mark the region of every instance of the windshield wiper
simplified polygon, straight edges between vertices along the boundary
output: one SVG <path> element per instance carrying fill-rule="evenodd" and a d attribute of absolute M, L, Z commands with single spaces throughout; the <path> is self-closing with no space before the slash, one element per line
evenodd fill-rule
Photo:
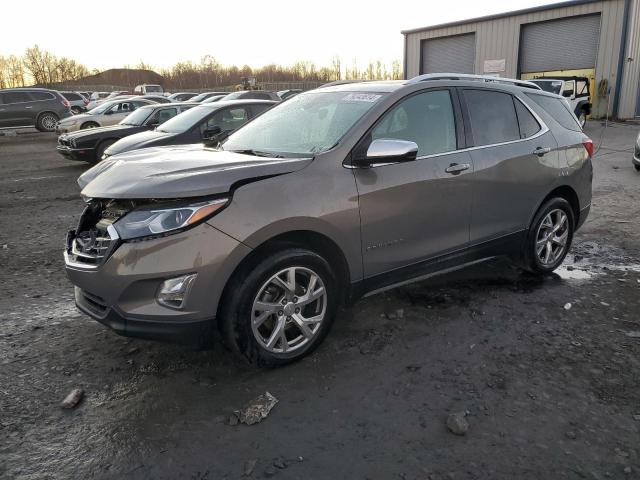
<path fill-rule="evenodd" d="M 250 149 L 246 149 L 244 150 L 230 150 L 230 151 L 235 153 L 246 154 L 260 157 L 279 158 L 284 158 L 284 156 L 280 154 L 269 152 L 257 150 Z"/>

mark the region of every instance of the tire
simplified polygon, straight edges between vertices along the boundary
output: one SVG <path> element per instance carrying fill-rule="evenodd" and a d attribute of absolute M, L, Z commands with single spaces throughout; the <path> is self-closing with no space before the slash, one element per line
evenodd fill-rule
<path fill-rule="evenodd" d="M 248 263 L 234 274 L 228 285 L 220 310 L 219 327 L 224 342 L 233 352 L 252 364 L 267 367 L 279 366 L 299 360 L 311 352 L 323 341 L 330 329 L 337 311 L 339 286 L 336 277 L 329 264 L 323 257 L 309 250 L 283 245 L 280 250 L 264 255 L 257 261 Z M 318 276 L 313 288 L 316 299 L 305 299 L 313 275 Z M 289 288 L 285 288 L 285 284 L 291 285 L 291 278 L 295 278 L 295 293 Z M 313 318 L 320 319 L 317 323 L 302 322 Z M 306 328 L 298 327 L 301 322 Z"/>
<path fill-rule="evenodd" d="M 575 214 L 570 204 L 563 198 L 557 197 L 549 200 L 542 205 L 535 216 L 528 233 L 524 253 L 524 268 L 531 273 L 544 275 L 550 273 L 558 267 L 563 261 L 570 249 L 575 227 Z M 546 238 L 547 242 L 540 242 Z"/>
<path fill-rule="evenodd" d="M 99 143 L 95 151 L 95 156 L 94 163 L 96 163 L 100 162 L 104 153 L 107 148 L 116 142 L 117 141 L 112 139 L 110 140 L 105 140 Z"/>
<path fill-rule="evenodd" d="M 95 122 L 89 121 L 90 122 L 86 122 L 81 125 L 80 129 L 84 129 L 95 128 L 99 127 L 99 124 Z"/>
<path fill-rule="evenodd" d="M 72 108 L 71 106 L 71 112 L 75 115 L 82 113 L 82 109 L 81 108 L 77 106 L 73 106 Z"/>
<path fill-rule="evenodd" d="M 578 120 L 579 122 L 581 127 L 583 128 L 586 123 L 586 119 L 587 113 L 583 108 L 579 113 L 578 116 Z"/>
<path fill-rule="evenodd" d="M 36 129 L 42 132 L 52 132 L 54 131 L 59 120 L 59 116 L 52 112 L 42 112 L 38 117 L 36 121 Z"/>

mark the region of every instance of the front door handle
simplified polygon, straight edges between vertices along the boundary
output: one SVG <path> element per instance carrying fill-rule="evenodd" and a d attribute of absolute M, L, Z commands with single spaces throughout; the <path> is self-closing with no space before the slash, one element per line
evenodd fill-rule
<path fill-rule="evenodd" d="M 448 173 L 456 175 L 460 174 L 461 172 L 467 170 L 471 167 L 470 164 L 466 163 L 461 164 L 455 163 L 451 163 L 445 170 L 446 173 Z"/>
<path fill-rule="evenodd" d="M 34 107 L 32 106 L 25 106 L 25 109 L 31 109 Z"/>
<path fill-rule="evenodd" d="M 550 152 L 551 150 L 552 149 L 548 147 L 542 148 L 544 147 L 538 147 L 532 152 L 533 154 L 538 156 L 541 157 Z"/>

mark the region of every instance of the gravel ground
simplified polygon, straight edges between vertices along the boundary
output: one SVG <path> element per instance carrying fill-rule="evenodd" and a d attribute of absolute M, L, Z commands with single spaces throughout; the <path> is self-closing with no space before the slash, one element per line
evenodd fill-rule
<path fill-rule="evenodd" d="M 74 226 L 82 207 L 75 180 L 87 166 L 63 160 L 54 152 L 55 136 L 36 133 L 0 138 L 0 343 L 0 477 L 28 479 L 114 478 L 225 479 L 274 477 L 285 479 L 640 479 L 640 337 L 640 271 L 640 177 L 630 165 L 631 152 L 638 126 L 611 125 L 604 133 L 600 123 L 589 123 L 587 131 L 600 147 L 595 160 L 594 199 L 590 219 L 576 237 L 573 249 L 559 274 L 536 280 L 499 261 L 370 297 L 341 313 L 330 335 L 316 353 L 299 363 L 275 370 L 254 370 L 236 362 L 221 346 L 199 351 L 190 348 L 122 338 L 75 310 L 71 286 L 64 273 L 61 252 L 66 229 Z M 231 413 L 267 390 L 279 400 L 265 421 L 251 426 L 227 424 Z M 76 409 L 64 410 L 58 405 L 73 388 L 84 388 L 85 397 Z M 454 435 L 446 426 L 465 429 L 465 420 L 469 427 L 465 435 Z"/>

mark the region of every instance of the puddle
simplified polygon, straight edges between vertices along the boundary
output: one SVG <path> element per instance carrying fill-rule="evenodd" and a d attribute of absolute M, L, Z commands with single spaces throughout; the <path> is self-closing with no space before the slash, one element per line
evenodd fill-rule
<path fill-rule="evenodd" d="M 594 272 L 583 270 L 577 269 L 573 266 L 563 264 L 553 272 L 557 275 L 564 280 L 588 280 L 594 278 Z"/>
<path fill-rule="evenodd" d="M 564 280 L 568 280 L 585 281 L 593 279 L 608 272 L 625 275 L 629 273 L 640 273 L 640 264 L 636 262 L 620 252 L 614 250 L 604 246 L 599 245 L 594 242 L 585 242 L 576 246 L 575 253 L 568 254 L 563 264 L 553 272 Z"/>

